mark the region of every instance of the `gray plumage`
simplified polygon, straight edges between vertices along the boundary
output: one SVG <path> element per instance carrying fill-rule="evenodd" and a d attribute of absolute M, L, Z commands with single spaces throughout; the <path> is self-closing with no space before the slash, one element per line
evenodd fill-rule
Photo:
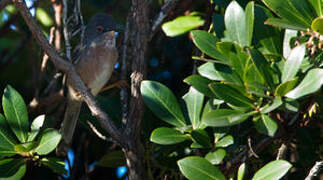
<path fill-rule="evenodd" d="M 116 61 L 118 57 L 118 52 L 116 48 L 116 41 L 114 33 L 115 25 L 113 18 L 109 15 L 100 13 L 94 15 L 90 20 L 85 30 L 83 43 L 85 46 L 81 50 L 78 59 L 75 63 L 75 69 L 85 84 L 94 96 L 98 94 L 101 89 L 107 82 L 110 78 Z M 66 82 L 67 82 L 68 92 L 67 97 L 68 101 L 60 131 L 62 135 L 62 140 L 56 151 L 60 155 L 65 155 L 71 145 L 72 139 L 82 104 L 81 98 L 77 92 L 69 85 L 70 78 L 68 76 Z"/>

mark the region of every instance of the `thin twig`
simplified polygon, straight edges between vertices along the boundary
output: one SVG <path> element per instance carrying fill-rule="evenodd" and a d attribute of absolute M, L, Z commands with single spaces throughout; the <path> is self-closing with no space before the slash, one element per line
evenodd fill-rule
<path fill-rule="evenodd" d="M 169 14 L 176 6 L 179 0 L 168 0 L 161 8 L 160 12 L 159 13 L 153 21 L 153 26 L 152 24 L 151 28 L 152 26 L 151 31 L 149 38 L 149 40 L 153 37 L 156 32 L 158 27 L 159 27 L 164 20 Z"/>
<path fill-rule="evenodd" d="M 249 138 L 248 136 L 248 142 L 249 150 L 250 154 L 257 158 L 259 158 L 259 157 L 254 151 L 252 147 L 251 140 L 250 136 Z"/>
<path fill-rule="evenodd" d="M 128 71 L 127 70 L 127 52 L 129 33 L 129 16 L 128 16 L 125 29 L 123 42 L 122 51 L 121 71 L 121 80 L 127 80 Z M 122 121 L 123 125 L 125 125 L 128 117 L 128 96 L 127 87 L 121 87 L 120 95 L 122 107 Z"/>
<path fill-rule="evenodd" d="M 66 53 L 66 57 L 67 57 L 70 62 L 71 60 L 71 48 L 72 50 L 70 43 L 70 37 L 68 29 L 67 16 L 67 11 L 68 7 L 67 0 L 62 0 L 63 4 L 63 16 L 62 14 L 63 20 L 63 31 L 65 42 Z"/>
<path fill-rule="evenodd" d="M 285 143 L 282 143 L 281 147 L 278 149 L 278 151 L 277 155 L 276 160 L 283 159 L 285 158 L 286 150 L 287 152 L 287 147 Z"/>
<path fill-rule="evenodd" d="M 107 137 L 100 133 L 93 124 L 89 121 L 87 121 L 87 123 L 91 129 L 92 131 L 93 132 L 101 139 L 105 141 L 107 140 Z"/>
<path fill-rule="evenodd" d="M 317 161 L 313 167 L 311 169 L 308 175 L 305 180 L 311 180 L 318 176 L 320 172 L 323 167 L 323 161 Z"/>

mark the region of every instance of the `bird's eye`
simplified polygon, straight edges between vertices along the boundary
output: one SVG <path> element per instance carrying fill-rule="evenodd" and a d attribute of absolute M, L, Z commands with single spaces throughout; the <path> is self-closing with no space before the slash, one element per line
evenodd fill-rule
<path fill-rule="evenodd" d="M 101 26 L 96 26 L 96 28 L 97 32 L 102 33 L 104 30 L 105 29 Z"/>

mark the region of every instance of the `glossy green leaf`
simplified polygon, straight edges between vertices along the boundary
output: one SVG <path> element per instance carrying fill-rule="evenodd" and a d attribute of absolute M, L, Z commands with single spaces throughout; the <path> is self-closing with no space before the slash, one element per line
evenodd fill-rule
<path fill-rule="evenodd" d="M 196 31 L 192 31 L 193 39 L 194 44 L 204 53 L 211 57 L 215 59 L 220 60 L 225 62 L 226 60 L 225 56 L 222 55 L 217 49 L 216 44 L 219 40 L 213 35 L 205 31 L 199 30 L 194 30 Z"/>
<path fill-rule="evenodd" d="M 253 180 L 274 180 L 272 179 L 278 180 L 282 178 L 288 171 L 292 166 L 290 163 L 284 160 L 276 160 L 267 164 L 255 173 L 255 174 L 252 179 Z"/>
<path fill-rule="evenodd" d="M 278 126 L 275 120 L 274 120 L 270 117 L 264 114 L 262 114 L 261 117 L 254 120 L 255 126 L 258 132 L 272 137 L 274 136 L 278 128 Z"/>
<path fill-rule="evenodd" d="M 41 115 L 37 117 L 36 117 L 32 123 L 31 126 L 31 132 L 28 137 L 28 141 L 33 141 L 38 134 L 41 128 L 42 127 L 45 120 L 45 115 Z"/>
<path fill-rule="evenodd" d="M 292 23 L 295 27 L 298 27 L 297 31 L 298 30 L 302 30 L 306 29 L 310 27 L 310 22 L 312 21 L 311 16 L 313 15 L 308 15 L 306 14 L 311 14 L 311 11 L 306 7 L 308 2 L 296 0 L 287 1 L 267 0 L 262 0 L 266 5 L 268 7 L 288 22 Z"/>
<path fill-rule="evenodd" d="M 61 160 L 57 158 L 51 157 L 47 158 L 43 158 L 40 160 L 41 164 L 45 165 L 46 166 L 56 173 L 63 175 L 66 175 L 67 174 L 67 170 L 65 169 L 65 165 L 64 161 Z"/>
<path fill-rule="evenodd" d="M 255 20 L 254 13 L 254 3 L 255 2 L 251 1 L 247 4 L 245 12 L 246 22 L 246 30 L 247 40 L 248 44 L 246 45 L 250 46 L 252 43 L 253 34 L 254 24 L 254 18 Z"/>
<path fill-rule="evenodd" d="M 254 107 L 252 100 L 242 94 L 236 89 L 226 84 L 215 83 L 211 83 L 209 86 L 214 94 L 218 97 L 223 100 L 227 103 L 234 105 L 232 106 L 243 107 Z"/>
<path fill-rule="evenodd" d="M 283 107 L 284 108 L 288 110 L 294 112 L 298 112 L 299 108 L 299 102 L 298 104 L 297 100 L 287 98 L 284 100 Z"/>
<path fill-rule="evenodd" d="M 306 27 L 303 25 L 296 24 L 285 19 L 272 18 L 268 18 L 265 22 L 265 24 L 274 26 L 286 29 L 290 29 L 297 30 L 306 31 Z"/>
<path fill-rule="evenodd" d="M 228 32 L 229 36 L 231 40 L 236 42 L 242 46 L 248 46 L 250 37 L 249 36 L 250 32 L 247 32 L 246 23 L 246 18 L 245 13 L 241 6 L 235 1 L 232 1 L 226 9 L 225 14 L 225 23 L 226 29 Z"/>
<path fill-rule="evenodd" d="M 164 121 L 175 126 L 179 127 L 186 126 L 185 119 L 181 110 L 174 94 L 164 85 L 160 83 L 154 81 L 150 81 L 146 80 L 141 83 L 141 93 L 146 104 L 152 111 L 154 114 Z"/>
<path fill-rule="evenodd" d="M 48 27 L 53 25 L 53 21 L 50 15 L 42 8 L 38 7 L 36 10 L 36 17 L 39 22 L 43 25 Z"/>
<path fill-rule="evenodd" d="M 106 153 L 102 158 L 101 156 L 100 160 L 99 160 L 97 165 L 99 166 L 112 168 L 116 168 L 120 166 L 125 166 L 126 164 L 126 160 L 124 155 L 122 151 L 121 150 L 119 151 L 113 151 Z"/>
<path fill-rule="evenodd" d="M 297 99 L 301 97 L 315 92 L 318 90 L 319 90 L 323 83 L 323 69 L 320 69 L 316 68 L 318 69 L 313 69 L 308 72 L 305 77 L 298 86 L 291 91 L 288 92 L 285 96 L 293 99 Z"/>
<path fill-rule="evenodd" d="M 188 112 L 189 117 L 193 128 L 194 129 L 198 128 L 200 123 L 200 117 L 204 99 L 204 95 L 191 86 L 188 93 L 183 96 L 184 101 L 185 101 Z"/>
<path fill-rule="evenodd" d="M 33 149 L 37 146 L 37 142 L 34 141 L 32 142 L 23 143 L 15 145 L 14 150 L 18 153 L 23 156 L 30 156 L 32 153 Z"/>
<path fill-rule="evenodd" d="M 196 156 L 190 156 L 185 158 L 178 161 L 177 162 L 178 165 L 181 172 L 184 176 L 190 180 L 202 180 L 200 179 L 207 180 L 225 180 L 224 176 L 219 169 L 214 166 L 207 160 L 203 158 Z"/>
<path fill-rule="evenodd" d="M 270 72 L 271 68 L 270 68 L 269 64 L 265 58 L 258 50 L 254 49 L 250 49 L 249 52 L 248 52 L 255 67 L 256 71 L 260 77 L 262 77 L 265 83 L 272 87 L 273 87 L 273 77 L 272 77 Z"/>
<path fill-rule="evenodd" d="M 298 78 L 297 77 L 289 81 L 283 83 L 278 86 L 277 87 L 275 91 L 275 95 L 282 97 L 286 94 L 296 86 L 298 82 Z"/>
<path fill-rule="evenodd" d="M 9 130 L 9 126 L 8 126 L 4 116 L 1 113 L 0 116 L 0 148 L 3 150 L 9 151 L 13 151 L 15 143 L 16 145 L 17 143 L 12 134 Z"/>
<path fill-rule="evenodd" d="M 281 54 L 282 52 L 282 35 L 281 31 L 277 28 L 268 25 L 264 25 L 265 21 L 269 18 L 275 17 L 274 16 L 268 9 L 263 7 L 259 5 L 255 5 L 255 14 L 256 14 L 254 22 L 254 26 L 255 26 L 254 30 L 255 42 L 261 44 L 259 45 L 263 46 L 258 49 L 263 53 L 270 54 Z"/>
<path fill-rule="evenodd" d="M 2 99 L 3 110 L 6 117 L 6 119 L 11 129 L 12 129 L 19 141 L 23 143 L 27 141 L 28 135 L 27 136 L 28 130 L 28 115 L 26 106 L 24 101 L 20 94 L 14 89 L 9 85 L 5 88 L 4 93 Z"/>
<path fill-rule="evenodd" d="M 280 107 L 283 103 L 280 97 L 276 97 L 271 104 L 268 104 L 261 108 L 260 111 L 265 114 L 275 110 L 276 109 Z"/>
<path fill-rule="evenodd" d="M 204 24 L 204 20 L 200 17 L 198 16 L 191 15 L 187 16 L 182 16 L 176 18 L 176 19 L 167 22 L 162 25 L 162 29 L 166 35 L 172 37 L 184 34 L 185 33 L 200 26 Z"/>
<path fill-rule="evenodd" d="M 212 80 L 223 81 L 231 82 L 238 85 L 242 85 L 243 84 L 237 73 L 234 72 L 229 66 L 215 63 L 208 62 L 198 67 L 198 70 L 199 74 Z"/>
<path fill-rule="evenodd" d="M 240 123 L 247 119 L 251 114 L 249 113 L 245 113 L 237 110 L 225 109 L 217 109 L 219 110 L 214 110 L 204 115 L 202 118 L 203 123 L 204 123 L 209 126 L 218 127 L 232 126 Z"/>
<path fill-rule="evenodd" d="M 198 143 L 200 145 L 205 148 L 210 148 L 211 146 L 210 138 L 207 133 L 207 132 L 201 129 L 195 129 L 197 130 L 193 130 L 191 133 L 192 139 L 193 137 L 194 142 Z"/>
<path fill-rule="evenodd" d="M 16 159 L 8 158 L 10 159 L 6 159 L 0 160 L 0 179 L 7 180 L 18 180 L 22 178 L 25 174 L 26 170 L 26 164 L 24 160 L 22 159 Z"/>
<path fill-rule="evenodd" d="M 243 180 L 244 174 L 245 176 L 246 165 L 247 164 L 243 163 L 239 166 L 237 177 L 237 180 Z"/>
<path fill-rule="evenodd" d="M 283 70 L 281 79 L 283 83 L 289 81 L 293 79 L 299 70 L 305 55 L 305 44 L 299 46 L 297 46 L 294 48 L 293 48 L 284 65 L 284 69 Z"/>
<path fill-rule="evenodd" d="M 228 135 L 222 138 L 217 142 L 216 143 L 216 147 L 227 147 L 233 144 L 234 142 L 234 138 L 230 135 Z"/>
<path fill-rule="evenodd" d="M 296 30 L 286 29 L 285 31 L 283 45 L 283 54 L 284 58 L 286 58 L 287 59 L 291 52 L 290 41 L 292 38 L 297 36 L 297 32 Z"/>
<path fill-rule="evenodd" d="M 150 141 L 154 142 L 154 143 L 166 145 L 175 144 L 182 142 L 189 139 L 188 136 L 187 136 L 179 131 L 174 129 L 165 127 L 160 127 L 162 128 L 158 128 L 153 131 L 150 137 Z"/>
<path fill-rule="evenodd" d="M 308 0 L 308 1 L 312 7 L 313 8 L 315 9 L 316 14 L 318 17 L 323 16 L 323 6 L 322 8 L 323 3 L 322 0 Z"/>
<path fill-rule="evenodd" d="M 214 129 L 213 127 L 214 137 L 214 143 L 216 143 L 228 133 L 230 129 L 230 127 L 215 127 Z"/>
<path fill-rule="evenodd" d="M 216 97 L 212 91 L 210 89 L 208 85 L 213 82 L 209 79 L 199 75 L 192 75 L 184 79 L 184 82 L 190 85 L 191 85 L 197 90 L 202 93 L 206 96 L 214 98 L 216 98 Z"/>
<path fill-rule="evenodd" d="M 211 164 L 216 165 L 220 164 L 222 160 L 223 160 L 226 155 L 226 151 L 223 149 L 218 149 L 214 151 L 210 151 L 210 152 L 206 154 L 205 159 L 209 161 Z"/>
<path fill-rule="evenodd" d="M 321 34 L 322 36 L 323 34 L 323 17 L 316 17 L 318 18 L 314 19 L 311 25 L 312 30 L 317 32 Z"/>
<path fill-rule="evenodd" d="M 50 128 L 45 130 L 44 130 L 41 135 L 38 146 L 35 148 L 35 152 L 40 155 L 45 155 L 49 153 L 54 150 L 60 141 L 61 139 L 61 135 L 57 130 L 51 129 Z"/>

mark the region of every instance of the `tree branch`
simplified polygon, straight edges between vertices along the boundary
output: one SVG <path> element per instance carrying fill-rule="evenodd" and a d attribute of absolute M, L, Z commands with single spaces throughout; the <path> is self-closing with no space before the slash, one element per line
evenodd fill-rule
<path fill-rule="evenodd" d="M 27 7 L 26 6 L 25 1 L 21 0 L 13 0 L 13 2 L 21 14 L 24 19 L 37 42 L 40 46 L 46 52 L 57 69 L 62 71 L 68 75 L 71 79 L 71 86 L 80 93 L 82 98 L 86 103 L 94 116 L 98 118 L 101 125 L 111 136 L 114 139 L 122 146 L 125 146 L 125 142 L 117 128 L 113 123 L 108 116 L 99 106 L 93 95 L 89 92 L 87 88 L 82 81 L 80 77 L 76 72 L 74 66 L 69 62 L 60 57 L 53 46 L 48 43 L 44 35 L 41 31 L 35 20 L 32 17 Z"/>
<path fill-rule="evenodd" d="M 161 9 L 159 13 L 155 18 L 153 21 L 153 22 L 150 35 L 149 40 L 153 37 L 156 32 L 158 28 L 171 11 L 174 9 L 179 1 L 180 0 L 168 0 L 161 8 Z"/>

